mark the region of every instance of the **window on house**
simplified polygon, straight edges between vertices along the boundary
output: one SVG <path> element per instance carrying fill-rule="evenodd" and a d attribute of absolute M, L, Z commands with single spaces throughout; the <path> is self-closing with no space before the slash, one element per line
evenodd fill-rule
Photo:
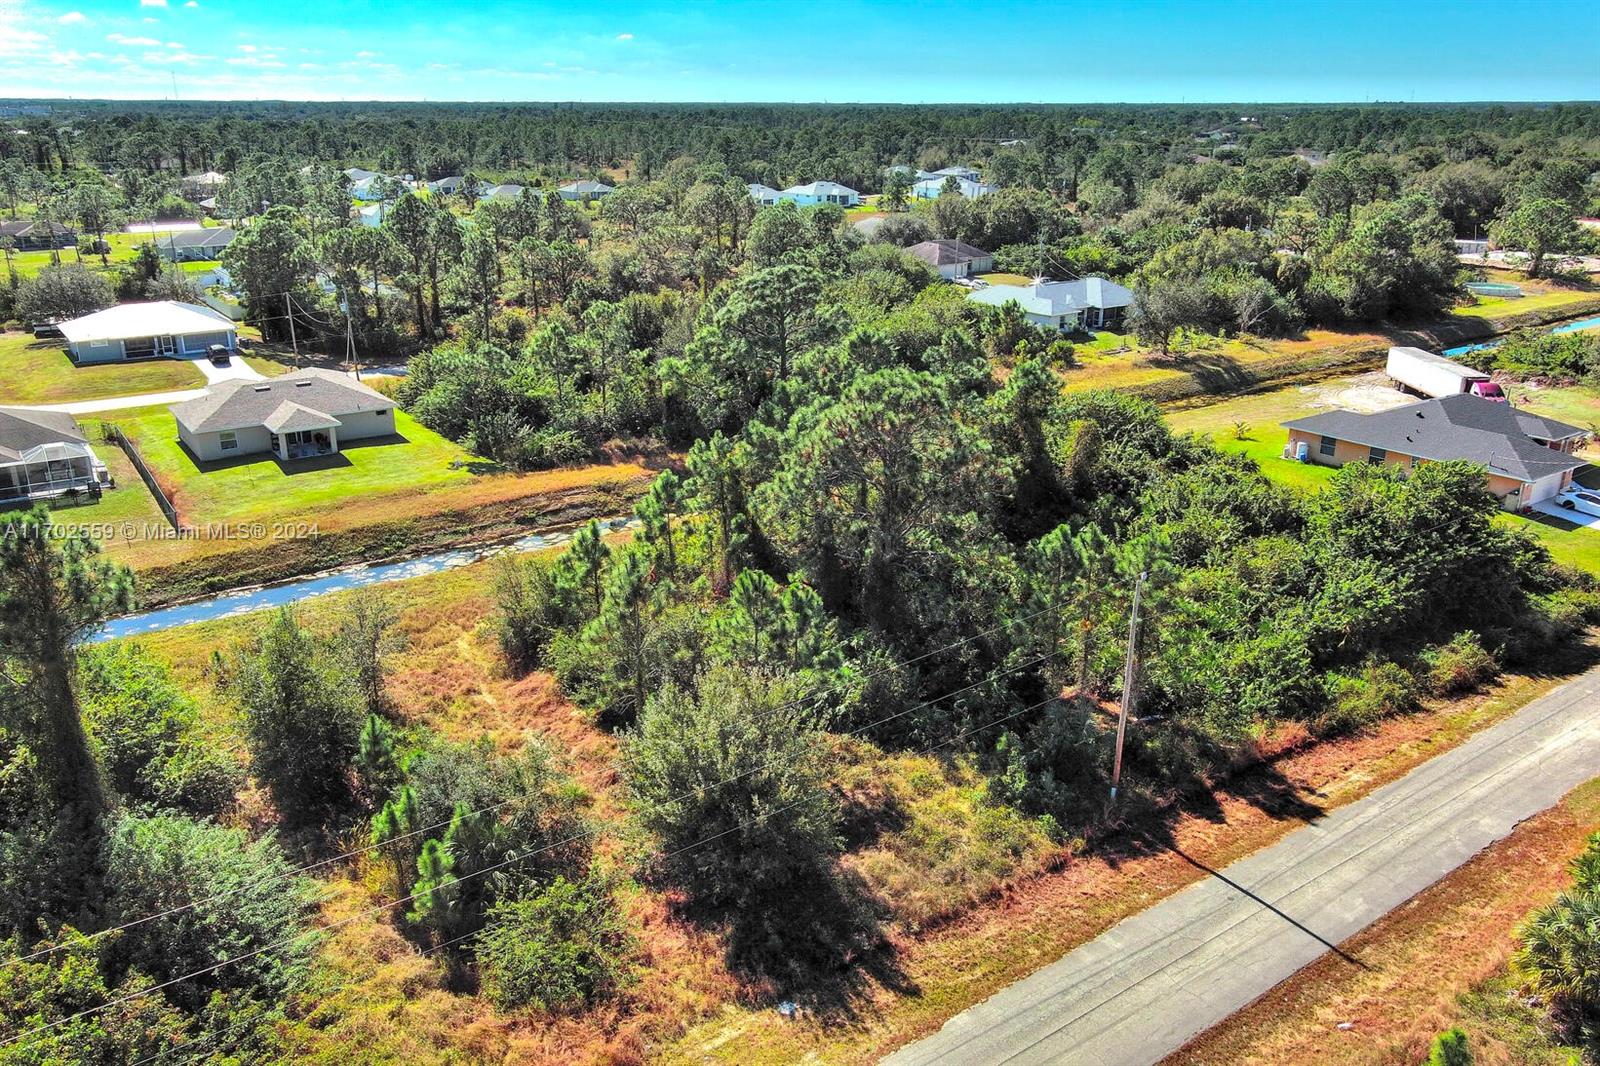
<path fill-rule="evenodd" d="M 1334 456 L 1336 448 L 1336 438 L 1324 435 L 1320 437 L 1319 452 L 1321 455 L 1330 457 Z"/>
<path fill-rule="evenodd" d="M 389 413 L 388 409 L 380 409 L 375 412 L 376 417 L 383 417 Z"/>
<path fill-rule="evenodd" d="M 238 444 L 236 432 L 232 431 L 224 431 L 219 434 L 220 450 L 233 450 L 237 448 Z"/>
<path fill-rule="evenodd" d="M 1374 447 L 1369 448 L 1369 461 L 1376 464 L 1381 464 L 1386 460 L 1387 454 L 1385 449 Z"/>

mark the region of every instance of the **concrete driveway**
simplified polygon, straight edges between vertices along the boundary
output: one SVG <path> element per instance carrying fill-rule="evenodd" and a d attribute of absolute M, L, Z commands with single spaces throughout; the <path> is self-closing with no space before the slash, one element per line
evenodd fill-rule
<path fill-rule="evenodd" d="M 1088 1066 L 1144 1066 L 1159 1060 L 1447 874 L 1526 818 L 1551 806 L 1572 788 L 1600 773 L 1600 668 L 1595 668 L 1402 778 L 1172 896 L 947 1022 L 941 1031 L 886 1058 L 889 1064 L 1084 1064 Z"/>
<path fill-rule="evenodd" d="M 239 353 L 235 352 L 225 367 L 213 365 L 207 357 L 189 359 L 205 377 L 208 384 L 215 384 L 219 382 L 233 380 L 263 380 L 264 376 L 249 365 Z"/>
<path fill-rule="evenodd" d="M 1600 528 L 1600 516 L 1589 514 L 1575 509 L 1569 510 L 1561 507 L 1552 501 L 1547 500 L 1532 504 L 1532 510 L 1551 516 L 1584 528 Z"/>

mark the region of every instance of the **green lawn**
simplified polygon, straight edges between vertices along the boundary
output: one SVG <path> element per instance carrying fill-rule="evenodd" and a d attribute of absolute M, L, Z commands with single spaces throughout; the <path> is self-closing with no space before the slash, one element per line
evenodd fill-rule
<path fill-rule="evenodd" d="M 105 236 L 110 249 L 104 265 L 99 255 L 83 256 L 81 262 L 87 267 L 97 270 L 105 270 L 130 261 L 135 257 L 139 245 L 150 241 L 149 234 L 110 233 Z M 52 253 L 48 251 L 13 252 L 12 263 L 20 278 L 26 279 L 35 275 L 42 269 L 52 265 Z M 74 263 L 80 260 L 75 249 L 59 249 L 57 253 L 62 264 Z"/>
<path fill-rule="evenodd" d="M 172 415 L 164 409 L 146 409 L 115 417 L 164 487 L 168 488 L 186 521 L 193 523 L 283 519 L 333 511 L 352 498 L 399 492 L 421 491 L 474 480 L 466 465 L 476 460 L 463 449 L 420 425 L 403 412 L 396 411 L 397 438 L 352 442 L 334 456 L 285 463 L 268 456 L 249 456 L 223 462 L 198 465 L 178 441 Z"/>
<path fill-rule="evenodd" d="M 123 363 L 79 366 L 72 363 L 59 341 L 38 341 L 25 332 L 0 332 L 0 403 L 21 404 L 46 404 L 203 387 L 205 376 L 188 361 L 164 359 Z"/>
<path fill-rule="evenodd" d="M 92 504 L 70 504 L 63 502 L 51 508 L 52 523 L 57 529 L 86 531 L 110 551 L 120 545 L 159 536 L 170 527 L 126 455 L 116 445 L 100 442 L 94 423 L 84 425 L 96 453 L 106 464 L 116 486 L 103 492 L 99 500 Z"/>
<path fill-rule="evenodd" d="M 1032 284 L 1033 278 L 1017 274 L 998 272 L 976 275 L 977 278 L 986 282 L 991 285 L 1005 285 L 1026 286 Z"/>

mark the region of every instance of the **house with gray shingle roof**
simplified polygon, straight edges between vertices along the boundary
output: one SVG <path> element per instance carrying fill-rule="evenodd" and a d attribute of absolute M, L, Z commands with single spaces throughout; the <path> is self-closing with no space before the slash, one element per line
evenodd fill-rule
<path fill-rule="evenodd" d="M 1354 461 L 1394 464 L 1409 468 L 1428 462 L 1464 460 L 1484 466 L 1490 488 L 1507 510 L 1520 510 L 1557 495 L 1571 485 L 1574 472 L 1588 464 L 1574 453 L 1589 439 L 1587 430 L 1515 408 L 1509 404 L 1461 393 L 1371 414 L 1340 410 L 1324 412 L 1282 423 L 1289 433 L 1284 457 L 1336 467 Z"/>
<path fill-rule="evenodd" d="M 984 273 L 992 270 L 994 263 L 993 255 L 972 245 L 956 240 L 942 239 L 922 242 L 906 249 L 907 253 L 920 259 L 932 266 L 944 278 L 948 280 L 965 277 L 975 273 Z"/>
<path fill-rule="evenodd" d="M 89 445 L 87 439 L 69 414 L 25 408 L 0 407 L 0 504 L 50 498 L 98 488 L 109 483 L 108 470 Z"/>
<path fill-rule="evenodd" d="M 309 369 L 267 380 L 231 380 L 211 386 L 205 396 L 172 406 L 180 440 L 197 460 L 206 462 L 267 453 L 283 461 L 335 454 L 349 442 L 392 436 L 396 434 L 393 401 L 346 374 L 320 369 Z"/>
<path fill-rule="evenodd" d="M 611 186 L 602 182 L 584 179 L 571 182 L 560 186 L 558 192 L 562 200 L 587 202 L 594 199 L 601 199 L 615 189 Z"/>

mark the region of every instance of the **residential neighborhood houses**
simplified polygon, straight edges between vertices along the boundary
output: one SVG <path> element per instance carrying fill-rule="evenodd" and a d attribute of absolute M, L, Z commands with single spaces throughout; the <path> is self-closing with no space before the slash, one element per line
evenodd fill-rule
<path fill-rule="evenodd" d="M 206 395 L 171 407 L 180 441 L 198 461 L 206 462 L 266 453 L 286 461 L 336 454 L 345 443 L 395 435 L 394 401 L 342 372 L 311 368 L 270 380 L 231 380 L 210 386 Z"/>
<path fill-rule="evenodd" d="M 1084 329 L 1118 329 L 1123 324 L 1127 310 L 1134 304 L 1134 292 L 1119 284 L 1097 276 L 1067 281 L 1047 281 L 1041 278 L 1026 286 L 1005 284 L 988 286 L 969 293 L 967 299 L 973 302 L 998 307 L 1014 302 L 1019 305 L 1030 323 L 1049 329 L 1065 332 Z"/>
<path fill-rule="evenodd" d="M 106 466 L 96 455 L 72 417 L 65 413 L 13 407 L 0 407 L 0 504 L 46 499 L 84 490 L 96 491 L 110 482 Z"/>
<path fill-rule="evenodd" d="M 1428 461 L 1465 460 L 1486 467 L 1489 488 L 1506 510 L 1519 511 L 1551 499 L 1572 485 L 1574 473 L 1588 465 L 1575 452 L 1590 439 L 1589 431 L 1465 392 L 1369 414 L 1343 410 L 1327 411 L 1283 423 L 1289 434 L 1284 457 L 1332 467 L 1360 461 L 1413 468 Z"/>
<path fill-rule="evenodd" d="M 929 264 L 946 280 L 953 280 L 991 271 L 994 266 L 993 254 L 957 240 L 941 239 L 922 242 L 906 249 L 907 253 Z"/>
<path fill-rule="evenodd" d="M 214 261 L 220 259 L 223 251 L 236 237 L 235 229 L 226 227 L 204 227 L 196 229 L 175 231 L 162 235 L 155 243 L 156 250 L 163 258 L 173 262 L 195 262 Z"/>
<path fill-rule="evenodd" d="M 12 243 L 13 250 L 30 251 L 70 248 L 77 243 L 77 231 L 59 222 L 31 220 L 0 221 L 0 239 L 8 238 Z"/>
<path fill-rule="evenodd" d="M 77 363 L 99 363 L 164 357 L 187 358 L 204 356 L 214 344 L 231 351 L 237 344 L 236 326 L 231 320 L 209 307 L 174 301 L 123 304 L 58 324 L 60 331 L 67 341 L 70 355 Z"/>
<path fill-rule="evenodd" d="M 595 180 L 577 180 L 560 186 L 558 192 L 563 200 L 587 203 L 593 200 L 601 199 L 613 191 L 613 186 Z"/>
<path fill-rule="evenodd" d="M 944 194 L 947 188 L 947 182 L 953 179 L 955 183 L 955 190 L 968 199 L 976 198 L 993 192 L 997 187 L 962 175 L 951 174 L 943 176 L 931 176 L 915 182 L 912 187 L 912 196 L 917 199 L 935 199 Z"/>

